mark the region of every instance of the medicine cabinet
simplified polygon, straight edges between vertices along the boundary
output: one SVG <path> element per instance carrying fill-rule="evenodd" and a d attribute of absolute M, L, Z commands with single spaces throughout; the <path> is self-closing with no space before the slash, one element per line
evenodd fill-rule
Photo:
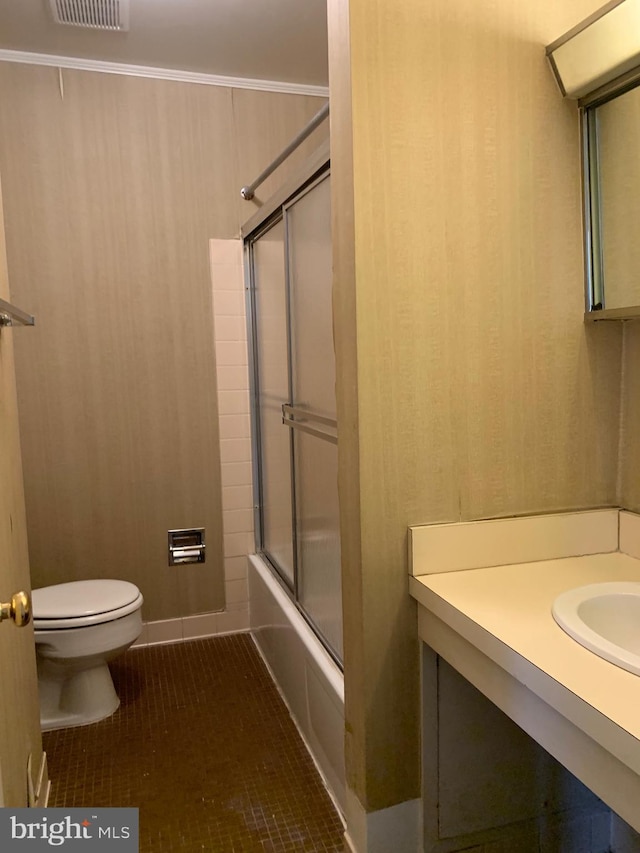
<path fill-rule="evenodd" d="M 640 319 L 640 241 L 637 236 L 637 223 L 640 219 L 640 0 L 615 0 L 547 47 L 547 55 L 563 95 L 577 100 L 581 114 L 583 149 L 583 164 L 586 302 L 585 320 Z"/>

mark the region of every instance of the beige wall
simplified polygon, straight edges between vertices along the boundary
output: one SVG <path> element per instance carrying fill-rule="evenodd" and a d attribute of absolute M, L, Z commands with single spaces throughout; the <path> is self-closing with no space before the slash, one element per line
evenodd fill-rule
<path fill-rule="evenodd" d="M 211 287 L 208 263 L 208 238 L 232 238 L 260 202 L 242 202 L 238 189 L 253 179 L 322 104 L 318 99 L 76 71 L 63 71 L 61 90 L 57 69 L 2 63 L 0 67 L 0 170 L 4 177 L 8 257 L 14 300 L 38 317 L 34 335 L 15 341 L 33 585 L 90 577 L 122 577 L 137 583 L 145 597 L 144 618 L 155 620 L 218 609 L 224 606 L 220 473 Z M 207 532 L 207 561 L 204 566 L 167 567 L 167 529 L 205 525 Z M 282 173 L 257 194 L 264 199 L 282 177 Z M 305 152 L 299 152 L 287 168 L 293 168 Z"/>
<path fill-rule="evenodd" d="M 619 504 L 626 509 L 640 513 L 640 443 L 638 439 L 640 427 L 640 371 L 638 367 L 640 363 L 640 325 L 636 322 L 624 323 L 623 395 L 621 423 L 619 481 L 620 487 Z"/>
<path fill-rule="evenodd" d="M 612 325 L 584 326 L 579 127 L 576 104 L 562 101 L 546 62 L 543 47 L 599 7 L 598 0 L 514 4 L 508 0 L 405 0 L 329 0 L 338 375 L 344 587 L 348 782 L 369 812 L 419 795 L 418 656 L 414 610 L 407 592 L 406 529 L 409 524 L 452 521 L 615 504 L 616 495 L 621 329 Z"/>

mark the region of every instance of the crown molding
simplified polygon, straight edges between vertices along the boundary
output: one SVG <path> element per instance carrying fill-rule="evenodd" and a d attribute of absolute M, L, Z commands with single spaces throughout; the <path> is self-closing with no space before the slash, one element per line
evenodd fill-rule
<path fill-rule="evenodd" d="M 216 86 L 328 98 L 329 94 L 328 87 L 239 77 L 231 77 L 172 69 L 55 55 L 0 49 L 0 61 L 12 62 L 61 68 L 132 76 Z"/>

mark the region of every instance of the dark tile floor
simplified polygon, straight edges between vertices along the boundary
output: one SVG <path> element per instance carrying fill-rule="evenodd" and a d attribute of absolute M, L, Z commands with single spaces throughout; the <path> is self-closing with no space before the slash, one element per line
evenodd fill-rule
<path fill-rule="evenodd" d="M 172 851 L 213 851 L 217 853 L 307 851 L 343 851 L 343 826 L 292 721 L 248 633 L 131 650 L 111 666 L 122 707 L 108 720 L 87 726 L 46 733 L 44 739 L 52 782 L 51 806 L 137 806 L 140 810 L 140 853 L 168 853 Z"/>

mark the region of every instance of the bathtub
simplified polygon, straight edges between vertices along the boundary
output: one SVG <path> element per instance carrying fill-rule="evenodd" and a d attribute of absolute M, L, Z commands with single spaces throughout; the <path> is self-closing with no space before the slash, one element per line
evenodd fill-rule
<path fill-rule="evenodd" d="M 272 570 L 259 555 L 248 555 L 248 568 L 250 611 L 250 629 L 255 642 L 278 687 L 301 734 L 340 812 L 345 814 L 344 717 L 344 687 L 343 674 L 321 644 L 273 575 Z"/>

